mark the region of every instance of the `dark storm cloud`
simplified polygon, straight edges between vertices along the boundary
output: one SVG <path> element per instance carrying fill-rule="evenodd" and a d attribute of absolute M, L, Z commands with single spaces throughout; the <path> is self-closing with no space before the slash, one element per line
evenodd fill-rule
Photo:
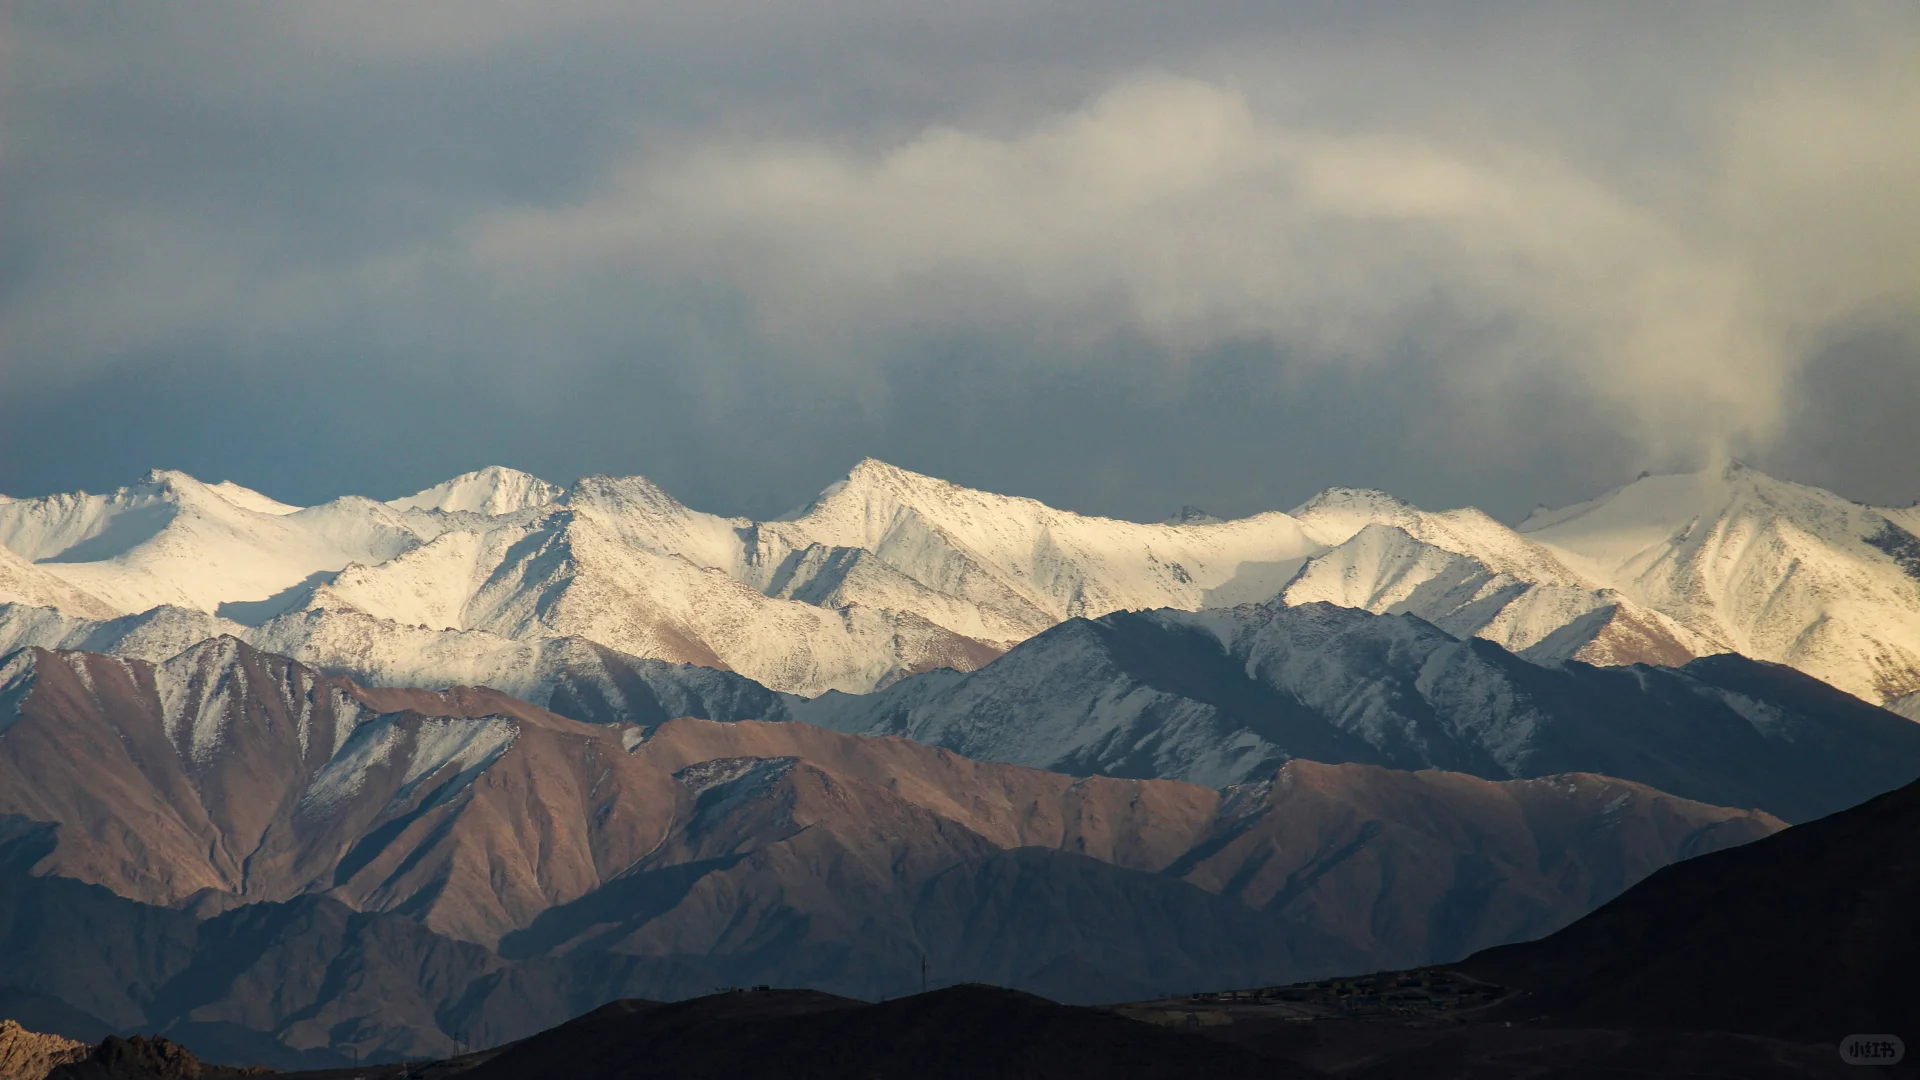
<path fill-rule="evenodd" d="M 0 491 L 112 487 L 160 464 L 306 501 L 349 490 L 394 495 L 492 461 L 566 480 L 582 472 L 644 472 L 702 508 L 769 514 L 788 508 L 863 455 L 1091 511 L 1155 518 L 1188 501 L 1228 514 L 1290 504 L 1331 483 L 1383 485 L 1431 506 L 1473 501 L 1503 515 L 1588 494 L 1635 472 L 1734 450 L 1862 498 L 1920 494 L 1915 381 L 1920 80 L 1910 8 L 1747 5 L 1664 13 L 1500 5 L 820 4 L 17 6 L 7 27 L 0 174 Z"/>

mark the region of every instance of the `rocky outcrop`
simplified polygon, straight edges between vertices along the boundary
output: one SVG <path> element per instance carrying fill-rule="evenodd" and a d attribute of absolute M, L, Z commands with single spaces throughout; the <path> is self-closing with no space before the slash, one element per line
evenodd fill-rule
<path fill-rule="evenodd" d="M 206 1078 L 254 1075 L 271 1072 L 263 1068 L 236 1068 L 208 1065 L 183 1046 L 163 1037 L 134 1036 L 129 1038 L 110 1036 L 83 1058 L 61 1065 L 48 1074 L 50 1080 L 200 1080 Z"/>
<path fill-rule="evenodd" d="M 0 1080 L 42 1080 L 58 1066 L 83 1059 L 90 1051 L 85 1043 L 59 1036 L 28 1031 L 12 1020 L 0 1020 Z"/>

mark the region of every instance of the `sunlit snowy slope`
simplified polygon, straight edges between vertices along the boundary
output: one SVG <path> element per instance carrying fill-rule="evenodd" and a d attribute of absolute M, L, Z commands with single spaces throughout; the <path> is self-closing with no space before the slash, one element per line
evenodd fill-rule
<path fill-rule="evenodd" d="M 1381 492 L 1332 489 L 1292 512 L 1311 536 L 1331 547 L 1288 585 L 1281 597 L 1289 604 L 1327 602 L 1384 614 L 1415 614 L 1458 637 L 1479 636 L 1536 660 L 1576 659 L 1597 664 L 1653 663 L 1670 665 L 1728 649 L 1719 639 L 1687 628 L 1570 567 L 1557 553 L 1472 508 L 1436 513 L 1421 511 Z"/>
<path fill-rule="evenodd" d="M 1518 529 L 1628 596 L 1747 656 L 1788 664 L 1855 694 L 1920 719 L 1920 546 L 1913 509 L 1883 510 L 1855 504 L 1818 488 L 1775 479 L 1736 461 L 1723 469 L 1685 475 L 1649 476 L 1584 504 L 1534 514 Z"/>
<path fill-rule="evenodd" d="M 517 641 L 482 631 L 446 631 L 394 623 L 360 613 L 318 610 L 291 612 L 253 627 L 191 609 L 164 607 L 107 621 L 75 618 L 49 608 L 0 603 L 0 658 L 24 647 L 86 650 L 160 664 L 213 638 L 226 637 L 377 688 L 485 686 L 584 722 L 655 724 L 678 717 L 785 720 L 791 696 L 776 693 L 736 673 L 633 656 L 581 638 L 553 636 Z"/>
<path fill-rule="evenodd" d="M 180 472 L 153 471 L 141 483 L 104 495 L 73 494 L 0 502 L 0 545 L 124 614 L 168 604 L 213 611 L 226 602 L 263 602 L 314 577 L 355 563 L 382 562 L 418 545 L 441 525 L 432 515 L 408 515 L 368 499 L 349 496 L 313 508 L 291 508 L 233 484 L 206 485 Z"/>
<path fill-rule="evenodd" d="M 564 492 L 521 472 L 487 468 L 390 504 L 347 498 L 311 510 L 287 507 L 232 485 L 209 486 L 172 472 L 105 496 L 76 495 L 0 502 L 0 541 L 31 563 L 0 579 L 0 598 L 74 615 L 135 614 L 163 604 L 257 625 L 291 611 L 357 612 L 406 627 L 487 631 L 486 641 L 578 637 L 635 656 L 734 670 L 776 689 L 805 693 L 870 690 L 910 673 L 940 667 L 974 668 L 1060 619 L 1128 608 L 1205 606 L 1271 597 L 1318 547 L 1283 513 L 1232 522 L 1150 525 L 1083 517 L 1030 500 L 988 495 L 868 460 L 793 520 L 761 523 L 692 511 L 644 478 L 585 477 Z M 318 660 L 335 650 L 261 644 Z M 53 589 L 58 582 L 96 596 L 98 605 Z"/>
<path fill-rule="evenodd" d="M 143 615 L 133 653 L 155 659 L 219 632 L 385 685 L 467 677 L 545 696 L 556 651 L 584 648 L 739 673 L 778 692 L 866 692 L 933 668 L 973 669 L 1062 620 L 1126 610 L 1224 608 L 1250 602 L 1331 603 L 1381 614 L 1414 614 L 1455 636 L 1481 636 L 1536 662 L 1679 664 L 1725 650 L 1789 664 L 1873 700 L 1920 715 L 1920 509 L 1877 510 L 1741 468 L 1643 480 L 1599 499 L 1508 527 L 1472 508 L 1428 513 L 1380 492 L 1333 488 L 1294 510 L 1223 522 L 1193 511 L 1158 525 L 1094 518 L 955 485 L 869 459 L 791 518 L 759 522 L 693 511 L 644 478 L 587 477 L 564 489 L 515 470 L 488 467 L 390 503 L 349 496 L 311 509 L 289 506 L 230 483 L 211 485 L 168 471 L 109 494 L 0 500 L 0 603 L 15 603 L 0 634 L 9 643 L 74 648 L 119 617 Z"/>

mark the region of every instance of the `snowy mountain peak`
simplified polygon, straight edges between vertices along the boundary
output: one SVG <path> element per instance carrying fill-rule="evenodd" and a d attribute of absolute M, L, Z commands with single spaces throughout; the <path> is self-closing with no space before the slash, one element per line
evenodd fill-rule
<path fill-rule="evenodd" d="M 592 475 L 579 478 L 564 494 L 565 503 L 574 507 L 596 505 L 612 509 L 639 508 L 651 513 L 672 516 L 695 513 L 659 485 L 648 478 L 640 475 L 624 476 Z"/>
<path fill-rule="evenodd" d="M 217 503 L 252 512 L 281 516 L 297 512 L 303 508 L 279 501 L 229 480 L 209 484 L 181 470 L 153 469 L 147 472 L 137 484 L 117 490 L 114 495 L 149 495 L 186 505 L 213 505 Z"/>
<path fill-rule="evenodd" d="M 491 466 L 466 473 L 407 497 L 387 502 L 394 509 L 476 513 L 498 516 L 552 503 L 563 495 L 563 489 L 530 474 L 501 466 Z"/>
<path fill-rule="evenodd" d="M 139 484 L 165 489 L 180 485 L 203 486 L 197 479 L 182 471 L 157 468 L 152 468 L 142 478 Z"/>
<path fill-rule="evenodd" d="M 209 485 L 182 471 L 154 469 L 148 472 L 137 485 L 117 490 L 115 494 L 128 493 L 162 500 L 180 507 L 197 509 L 208 508 L 216 512 L 235 505 Z"/>
<path fill-rule="evenodd" d="M 907 486 L 958 487 L 949 481 L 903 468 L 870 456 L 861 459 L 849 472 L 845 482 L 851 484 L 874 483 L 898 487 Z"/>
<path fill-rule="evenodd" d="M 1391 494 L 1378 489 L 1335 486 L 1323 490 L 1290 512 L 1297 517 L 1316 512 L 1327 512 L 1347 507 L 1411 509 L 1411 505 Z"/>
<path fill-rule="evenodd" d="M 827 486 L 795 517 L 800 518 L 831 516 L 835 507 L 917 504 L 930 500 L 941 501 L 950 494 L 981 495 L 985 494 L 933 477 L 921 474 L 869 457 L 856 464 L 845 477 Z M 1017 497 L 995 495 L 991 498 L 1028 502 Z"/>
<path fill-rule="evenodd" d="M 1696 472 L 1645 477 L 1593 500 L 1530 517 L 1519 530 L 1623 593 L 1750 657 L 1789 664 L 1846 690 L 1912 714 L 1920 708 L 1920 544 L 1894 514 L 1859 505 L 1824 490 L 1775 478 L 1739 461 Z"/>
<path fill-rule="evenodd" d="M 339 570 L 351 562 L 377 564 L 419 545 L 423 534 L 393 509 L 353 495 L 305 510 L 288 507 L 235 484 L 207 485 L 184 473 L 155 469 L 141 483 L 106 495 L 58 495 L 0 503 L 0 545 L 121 615 L 169 604 L 212 612 L 224 604 L 265 602 L 321 573 Z M 19 595 L 0 599 L 29 600 L 24 588 Z"/>
<path fill-rule="evenodd" d="M 1596 498 L 1554 510 L 1538 511 L 1520 524 L 1516 530 L 1605 562 L 1629 558 L 1699 524 L 1733 516 L 1758 517 L 1792 522 L 1800 528 L 1832 537 L 1858 532 L 1867 509 L 1822 489 L 1776 478 L 1733 458 L 1727 464 L 1694 472 L 1646 475 Z"/>
<path fill-rule="evenodd" d="M 15 615 L 19 642 L 68 641 L 82 621 L 170 610 L 140 623 L 143 638 L 184 646 L 221 626 L 266 629 L 286 614 L 330 612 L 392 622 L 352 654 L 385 657 L 389 637 L 485 630 L 493 639 L 436 638 L 443 657 L 574 638 L 640 657 L 732 670 L 782 692 L 868 691 L 929 667 L 973 668 L 1065 619 L 1124 610 L 1229 608 L 1246 603 L 1322 601 L 1427 619 L 1451 634 L 1486 638 L 1531 659 L 1671 663 L 1728 649 L 1792 665 L 1848 690 L 1920 715 L 1920 512 L 1869 508 L 1730 460 L 1690 475 L 1646 476 L 1590 502 L 1534 514 L 1517 531 L 1471 508 L 1429 513 L 1376 489 L 1329 488 L 1295 510 L 1223 522 L 1195 510 L 1152 524 L 1081 515 L 1028 498 L 974 490 L 868 457 L 793 518 L 760 522 L 693 511 L 646 477 L 587 476 L 565 491 L 520 471 L 491 466 L 388 504 L 352 495 L 301 510 L 229 482 L 211 485 L 168 469 L 114 492 L 0 501 L 0 600 L 41 612 Z M 275 648 L 303 655 L 318 627 L 290 620 Z"/>
<path fill-rule="evenodd" d="M 1367 525 L 1376 523 L 1391 524 L 1415 531 L 1420 512 L 1408 503 L 1380 490 L 1334 487 L 1323 491 L 1290 512 L 1290 516 L 1299 521 L 1308 534 L 1320 543 L 1332 546 L 1345 542 Z"/>

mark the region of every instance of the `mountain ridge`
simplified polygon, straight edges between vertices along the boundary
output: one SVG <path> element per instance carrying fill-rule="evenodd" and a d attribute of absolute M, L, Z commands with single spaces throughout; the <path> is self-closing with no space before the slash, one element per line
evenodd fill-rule
<path fill-rule="evenodd" d="M 791 718 L 836 730 L 902 735 L 976 757 L 1075 772 L 1174 777 L 1210 785 L 1239 783 L 1291 757 L 1446 770 L 1499 779 L 1578 769 L 1617 775 L 1708 802 L 1764 807 L 1790 821 L 1807 820 L 1854 804 L 1920 776 L 1920 726 L 1789 669 L 1728 655 L 1696 660 L 1683 669 L 1530 663 L 1481 638 L 1455 638 L 1414 614 L 1385 615 L 1319 603 L 1299 606 L 1247 605 L 1232 610 L 1131 612 L 1067 622 L 1029 640 L 979 672 L 930 672 L 868 695 L 827 695 L 790 704 Z"/>
<path fill-rule="evenodd" d="M 1224 522 L 1199 514 L 1151 525 L 1080 515 L 1025 498 L 993 495 L 866 458 L 794 514 L 764 522 L 693 511 L 645 477 L 584 477 L 565 488 L 496 465 L 383 504 L 351 495 L 314 508 L 291 507 L 230 483 L 211 485 L 167 471 L 105 496 L 78 494 L 0 501 L 0 599 L 96 619 L 174 605 L 258 624 L 295 611 L 351 612 L 437 630 L 482 630 L 506 639 L 583 638 L 629 655 L 736 671 L 778 692 L 867 692 L 936 666 L 970 670 L 1067 618 L 1158 608 L 1213 609 L 1283 597 L 1286 603 L 1334 602 L 1383 614 L 1413 613 L 1459 636 L 1481 636 L 1534 660 L 1675 664 L 1725 650 L 1792 665 L 1874 702 L 1920 714 L 1920 542 L 1910 510 L 1869 508 L 1738 465 L 1699 473 L 1645 477 L 1592 501 L 1534 515 L 1513 529 L 1471 508 L 1431 513 L 1376 490 L 1330 488 L 1297 507 Z"/>
<path fill-rule="evenodd" d="M 5 872 L 96 883 L 123 897 L 195 920 L 322 899 L 353 911 L 415 918 L 427 931 L 519 959 L 578 954 L 613 964 L 692 963 L 671 985 L 684 995 L 720 969 L 868 994 L 901 992 L 924 952 L 947 971 L 1083 997 L 1103 986 L 1165 991 L 1170 984 L 1436 959 L 1557 927 L 1667 862 L 1774 832 L 1783 824 L 1764 812 L 1710 806 L 1609 777 L 1581 774 L 1499 783 L 1453 774 L 1293 761 L 1257 782 L 1222 791 L 1168 780 L 1079 777 L 966 758 L 910 740 L 853 736 L 790 722 L 672 720 L 657 727 L 579 724 L 490 690 L 373 690 L 219 638 L 160 666 L 89 653 L 14 652 L 0 678 L 0 841 Z M 1458 889 L 1470 882 L 1500 899 L 1459 908 Z"/>
<path fill-rule="evenodd" d="M 1920 708 L 1920 544 L 1900 513 L 1856 504 L 1812 486 L 1774 479 L 1736 460 L 1716 471 L 1644 478 L 1585 503 L 1531 516 L 1517 529 L 1601 573 L 1622 591 L 1755 658 L 1787 663 L 1866 699 L 1884 702 L 1906 714 Z"/>

